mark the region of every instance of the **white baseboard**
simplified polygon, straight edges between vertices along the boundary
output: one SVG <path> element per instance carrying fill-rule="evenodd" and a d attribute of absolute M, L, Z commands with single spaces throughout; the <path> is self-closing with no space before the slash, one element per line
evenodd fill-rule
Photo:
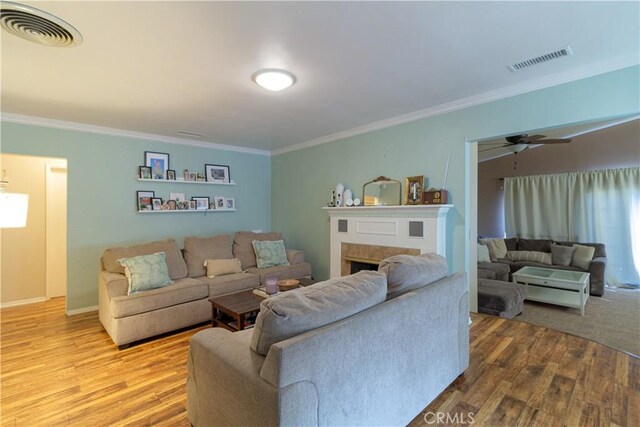
<path fill-rule="evenodd" d="M 67 313 L 66 311 L 67 316 L 71 316 L 85 313 L 90 312 L 98 311 L 98 307 L 97 305 L 95 306 L 85 307 L 83 308 L 71 310 L 67 310 Z"/>
<path fill-rule="evenodd" d="M 0 304 L 0 308 L 4 308 L 29 304 L 38 303 L 46 301 L 48 299 L 45 297 L 35 297 L 37 298 L 32 298 L 3 303 Z"/>

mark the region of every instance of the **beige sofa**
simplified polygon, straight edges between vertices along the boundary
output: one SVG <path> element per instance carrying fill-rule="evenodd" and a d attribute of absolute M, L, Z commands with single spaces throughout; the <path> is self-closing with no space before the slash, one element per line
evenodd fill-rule
<path fill-rule="evenodd" d="M 211 312 L 210 297 L 222 295 L 258 287 L 266 277 L 285 278 L 296 278 L 311 277 L 311 266 L 304 261 L 304 252 L 287 249 L 287 257 L 290 265 L 261 269 L 257 267 L 251 240 L 282 240 L 281 233 L 255 233 L 241 231 L 232 236 L 222 235 L 210 237 L 185 237 L 183 254 L 174 239 L 170 239 L 126 247 L 115 247 L 106 249 L 102 257 L 99 275 L 99 319 L 115 344 L 122 348 L 136 341 L 210 320 Z M 169 274 L 174 284 L 158 289 L 128 295 L 128 283 L 123 268 L 116 260 L 123 258 L 154 253 L 165 252 Z M 205 259 L 225 259 L 239 258 L 244 272 L 209 278 L 203 266 Z"/>

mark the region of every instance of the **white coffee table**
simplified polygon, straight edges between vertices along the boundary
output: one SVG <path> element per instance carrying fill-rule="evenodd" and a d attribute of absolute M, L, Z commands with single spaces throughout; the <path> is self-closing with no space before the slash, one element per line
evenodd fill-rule
<path fill-rule="evenodd" d="M 584 309 L 589 296 L 589 273 L 528 266 L 519 270 L 512 275 L 513 281 L 525 285 L 526 295 L 527 300 L 537 301 L 580 309 L 581 315 L 584 316 Z"/>

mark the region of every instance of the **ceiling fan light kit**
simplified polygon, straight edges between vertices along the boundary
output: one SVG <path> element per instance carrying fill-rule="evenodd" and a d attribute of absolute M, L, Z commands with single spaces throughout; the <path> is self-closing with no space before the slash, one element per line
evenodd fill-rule
<path fill-rule="evenodd" d="M 296 81 L 296 77 L 291 73 L 285 70 L 275 69 L 265 69 L 258 71 L 252 75 L 252 79 L 255 83 L 264 88 L 271 91 L 281 91 L 293 85 Z"/>

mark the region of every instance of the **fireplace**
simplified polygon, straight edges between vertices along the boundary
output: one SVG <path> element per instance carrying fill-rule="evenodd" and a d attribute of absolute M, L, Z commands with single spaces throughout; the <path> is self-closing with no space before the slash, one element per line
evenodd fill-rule
<path fill-rule="evenodd" d="M 357 269 L 366 265 L 366 269 L 376 269 L 379 262 L 390 256 L 401 254 L 417 255 L 428 252 L 435 252 L 446 257 L 446 213 L 452 205 L 415 205 L 410 206 L 381 206 L 325 208 L 330 217 L 330 278 L 352 274 L 352 268 Z"/>

